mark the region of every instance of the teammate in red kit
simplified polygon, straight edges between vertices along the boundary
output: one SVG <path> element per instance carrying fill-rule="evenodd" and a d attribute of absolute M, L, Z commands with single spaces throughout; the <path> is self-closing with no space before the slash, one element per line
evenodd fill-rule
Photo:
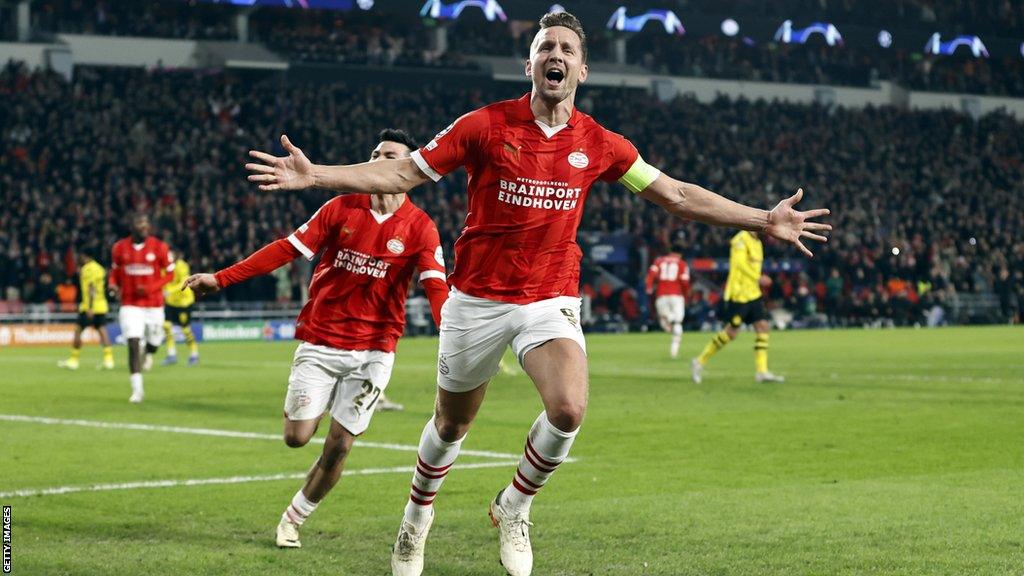
<path fill-rule="evenodd" d="M 116 296 L 120 296 L 119 324 L 128 345 L 130 378 L 132 393 L 129 400 L 133 403 L 142 403 L 144 396 L 142 371 L 152 368 L 153 356 L 163 340 L 164 304 L 163 287 L 173 279 L 174 258 L 167 245 L 162 241 L 150 235 L 151 225 L 147 215 L 139 214 L 133 217 L 130 237 L 119 240 L 113 247 L 109 283 Z M 145 344 L 144 360 L 142 349 L 143 339 Z"/>
<path fill-rule="evenodd" d="M 313 436 L 325 411 L 329 408 L 332 416 L 329 433 L 322 453 L 281 518 L 277 528 L 278 547 L 301 547 L 298 529 L 337 482 L 355 438 L 365 431 L 390 379 L 396 345 L 404 330 L 406 296 L 415 269 L 429 299 L 435 322 L 440 323 L 440 310 L 447 297 L 444 260 L 438 232 L 432 220 L 402 194 L 337 196 L 329 201 L 290 236 L 267 245 L 241 262 L 215 273 L 190 276 L 184 284 L 202 295 L 272 271 L 299 256 L 312 260 L 317 253 L 322 253 L 309 288 L 310 297 L 296 321 L 296 339 L 301 340 L 294 357 L 284 409 L 284 438 L 289 447 L 303 447 Z M 417 144 L 403 131 L 388 129 L 381 132 L 380 141 L 371 154 L 370 163 L 408 157 Z"/>
<path fill-rule="evenodd" d="M 655 259 L 648 271 L 645 282 L 647 295 L 653 296 L 659 322 L 663 330 L 672 334 L 670 353 L 671 358 L 677 358 L 683 331 L 682 323 L 685 316 L 685 300 L 690 290 L 690 275 L 688 266 L 681 254 L 681 250 L 677 247 L 671 252 Z"/>
<path fill-rule="evenodd" d="M 567 456 L 585 413 L 588 389 L 585 344 L 579 324 L 578 282 L 581 252 L 575 240 L 587 193 L 596 180 L 615 181 L 680 218 L 764 232 L 806 250 L 800 239 L 826 240 L 816 233 L 831 227 L 808 219 L 827 214 L 828 210 L 794 211 L 802 190 L 769 211 L 743 206 L 697 186 L 675 180 L 645 163 L 629 140 L 607 130 L 574 107 L 576 88 L 587 76 L 585 35 L 576 17 L 564 12 L 544 15 L 524 69 L 533 82 L 532 92 L 519 99 L 499 102 L 464 115 L 408 159 L 347 166 L 315 166 L 283 135 L 282 143 L 289 156 L 281 158 L 253 150 L 249 179 L 267 191 L 319 187 L 342 191 L 400 194 L 429 179 L 436 180 L 461 166 L 469 172 L 467 224 L 456 244 L 454 271 L 449 278 L 452 290 L 441 316 L 436 412 L 422 432 L 412 487 L 391 560 L 395 575 L 419 575 L 423 568 L 425 541 L 434 516 L 432 503 L 483 400 L 489 379 L 496 373 L 504 349 L 510 345 L 539 392 L 544 408 L 528 434 L 524 452 L 513 478 L 491 503 L 489 513 L 499 533 L 501 563 L 511 576 L 531 574 L 533 558 L 529 535 L 529 509 L 534 496 Z"/>

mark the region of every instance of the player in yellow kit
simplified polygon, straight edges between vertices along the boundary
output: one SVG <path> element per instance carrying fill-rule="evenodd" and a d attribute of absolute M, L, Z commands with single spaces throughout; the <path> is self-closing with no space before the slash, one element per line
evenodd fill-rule
<path fill-rule="evenodd" d="M 762 279 L 763 245 L 755 232 L 741 231 L 732 238 L 730 248 L 730 266 L 724 294 L 723 317 L 728 324 L 707 345 L 699 356 L 691 362 L 693 382 L 701 383 L 703 368 L 712 356 L 735 338 L 744 323 L 753 325 L 755 332 L 755 378 L 757 382 L 783 382 L 784 378 L 769 371 L 767 357 L 769 337 L 769 319 L 762 295 Z"/>
<path fill-rule="evenodd" d="M 89 327 L 93 327 L 98 331 L 103 349 L 103 360 L 100 367 L 104 369 L 114 369 L 114 362 L 110 340 L 106 327 L 109 307 L 106 295 L 106 269 L 89 255 L 80 253 L 78 257 L 80 269 L 80 301 L 78 318 L 70 357 L 57 363 L 60 367 L 76 371 L 80 365 L 79 361 L 82 344 L 82 332 Z"/>
<path fill-rule="evenodd" d="M 188 365 L 192 366 L 199 362 L 199 353 L 198 344 L 191 327 L 191 320 L 192 308 L 195 301 L 195 294 L 191 288 L 183 287 L 185 281 L 190 275 L 190 267 L 184 258 L 180 255 L 175 261 L 172 281 L 164 288 L 165 304 L 165 319 L 164 323 L 165 339 L 167 343 L 167 355 L 163 363 L 164 366 L 176 364 L 177 360 L 176 346 L 173 336 L 173 324 L 177 324 L 181 329 L 189 348 L 189 356 Z"/>

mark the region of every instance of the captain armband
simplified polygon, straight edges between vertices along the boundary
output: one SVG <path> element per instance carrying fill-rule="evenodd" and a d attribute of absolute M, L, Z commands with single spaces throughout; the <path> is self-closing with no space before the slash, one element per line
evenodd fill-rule
<path fill-rule="evenodd" d="M 629 189 L 632 193 L 637 193 L 641 192 L 645 189 L 660 176 L 661 172 L 656 168 L 646 163 L 641 156 L 638 155 L 636 160 L 623 176 L 618 181 Z"/>

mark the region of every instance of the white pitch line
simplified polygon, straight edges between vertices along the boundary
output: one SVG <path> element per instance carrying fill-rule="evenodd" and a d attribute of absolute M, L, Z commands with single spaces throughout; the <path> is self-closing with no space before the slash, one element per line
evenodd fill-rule
<path fill-rule="evenodd" d="M 70 494 L 74 493 L 173 487 L 188 486 L 218 485 L 300 479 L 305 478 L 308 472 L 253 476 L 238 476 L 218 478 L 174 480 L 164 480 L 100 484 L 80 486 L 66 486 L 50 488 L 16 490 L 8 492 L 0 492 L 0 498 L 28 497 Z M 403 473 L 411 474 L 415 467 L 392 467 L 388 468 L 372 468 L 343 471 L 342 476 L 352 476 Z M 455 465 L 454 469 L 474 469 L 513 466 L 518 464 L 518 460 L 462 464 Z"/>
<path fill-rule="evenodd" d="M 130 423 L 109 422 L 74 419 L 66 419 L 10 414 L 0 414 L 0 421 L 20 422 L 53 425 L 59 425 L 143 431 L 150 431 L 220 437 L 282 441 L 282 435 L 239 431 Z M 418 446 L 378 442 L 356 441 L 354 445 L 372 448 L 416 452 Z M 516 454 L 476 450 L 460 450 L 461 455 L 500 459 L 518 459 L 520 455 Z M 322 444 L 326 441 L 322 438 L 313 438 L 309 443 Z M 575 460 L 565 459 L 570 462 Z"/>

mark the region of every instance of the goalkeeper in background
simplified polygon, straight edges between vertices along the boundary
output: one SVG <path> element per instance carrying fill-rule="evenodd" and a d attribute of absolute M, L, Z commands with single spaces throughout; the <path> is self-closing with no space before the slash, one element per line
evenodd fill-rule
<path fill-rule="evenodd" d="M 191 317 L 195 296 L 193 290 L 184 286 L 184 282 L 190 275 L 190 266 L 180 253 L 175 261 L 172 281 L 164 288 L 165 302 L 165 320 L 163 325 L 165 333 L 167 346 L 167 356 L 163 362 L 164 366 L 177 364 L 177 354 L 176 345 L 173 335 L 173 324 L 177 324 L 183 333 L 189 348 L 189 356 L 188 365 L 192 366 L 198 363 L 199 359 L 198 343 L 191 327 Z"/>
<path fill-rule="evenodd" d="M 762 286 L 769 283 L 768 277 L 762 277 L 763 245 L 755 232 L 741 231 L 734 236 L 730 243 L 730 266 L 724 294 L 723 319 L 728 323 L 706 346 L 701 354 L 692 360 L 692 378 L 695 383 L 701 383 L 703 368 L 712 356 L 734 339 L 744 323 L 753 325 L 755 332 L 755 381 L 760 382 L 783 382 L 784 378 L 769 371 L 767 356 L 769 337 L 769 319 L 762 293 Z"/>

